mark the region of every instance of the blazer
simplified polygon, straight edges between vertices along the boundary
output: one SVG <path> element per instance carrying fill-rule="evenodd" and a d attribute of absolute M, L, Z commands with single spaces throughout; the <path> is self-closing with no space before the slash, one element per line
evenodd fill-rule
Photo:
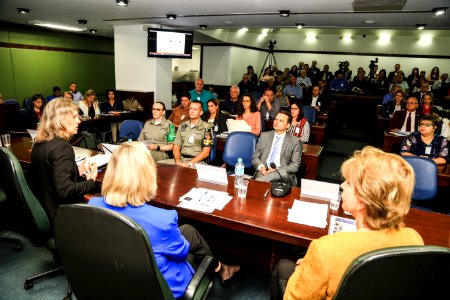
<path fill-rule="evenodd" d="M 228 131 L 226 123 L 227 119 L 227 115 L 224 114 L 219 110 L 217 114 L 213 124 L 214 125 L 213 129 L 215 134 L 219 134 L 225 131 Z M 202 120 L 206 122 L 208 122 L 210 115 L 209 111 L 202 115 Z M 216 128 L 217 130 L 217 131 L 215 130 Z"/>
<path fill-rule="evenodd" d="M 296 183 L 296 174 L 300 166 L 302 153 L 302 145 L 297 137 L 286 133 L 281 149 L 280 156 L 280 162 L 281 166 L 277 169 L 284 181 L 289 181 L 294 184 Z M 255 169 L 258 170 L 258 166 L 266 163 L 267 160 L 270 153 L 275 131 L 262 132 L 261 135 L 256 146 L 256 148 L 252 158 L 252 163 Z"/>
<path fill-rule="evenodd" d="M 56 137 L 51 140 L 36 144 L 34 144 L 31 154 L 31 179 L 33 191 L 37 197 L 44 205 L 52 221 L 58 205 L 84 202 L 84 195 L 95 188 L 95 183 L 93 179 L 87 180 L 79 175 L 78 167 L 75 162 L 75 154 L 71 144 L 66 140 L 60 137 Z"/>
<path fill-rule="evenodd" d="M 331 73 L 333 72 L 328 71 L 326 74 L 326 81 L 328 85 L 334 78 L 333 74 Z M 322 72 L 319 72 L 319 74 L 317 78 L 317 80 L 321 80 L 324 76 L 324 71 L 320 71 Z"/>
<path fill-rule="evenodd" d="M 327 97 L 322 94 L 319 94 L 317 103 L 318 102 L 320 102 L 320 104 L 319 106 L 321 109 L 326 111 L 328 108 L 328 102 Z M 311 106 L 312 100 L 312 96 L 311 94 L 309 95 L 301 101 L 302 106 Z"/>
<path fill-rule="evenodd" d="M 393 116 L 389 124 L 389 130 L 397 129 L 401 129 L 407 115 L 407 110 L 402 110 L 404 111 L 396 111 Z M 414 127 L 414 131 L 418 131 L 418 126 L 419 120 L 421 116 L 420 112 L 416 109 L 416 114 Z"/>
<path fill-rule="evenodd" d="M 178 216 L 176 210 L 168 210 L 160 208 L 147 204 L 137 207 L 130 206 L 122 207 L 111 206 L 105 202 L 103 197 L 95 197 L 90 200 L 88 205 L 106 208 L 120 213 L 130 218 L 141 226 L 145 231 L 150 240 L 156 263 L 176 299 L 178 299 L 184 295 L 187 287 L 195 272 L 190 264 L 186 261 L 190 248 L 190 244 L 181 233 L 178 227 Z"/>

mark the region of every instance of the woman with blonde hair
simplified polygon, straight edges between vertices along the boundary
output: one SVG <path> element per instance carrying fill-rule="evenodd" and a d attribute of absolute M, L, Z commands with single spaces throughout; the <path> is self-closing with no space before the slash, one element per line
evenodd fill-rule
<path fill-rule="evenodd" d="M 94 206 L 110 209 L 123 214 L 142 226 L 150 240 L 156 262 L 162 274 L 176 299 L 182 297 L 194 273 L 191 258 L 196 255 L 203 256 L 207 255 L 212 256 L 212 252 L 208 245 L 196 229 L 189 225 L 177 226 L 178 216 L 176 210 L 167 210 L 151 205 L 151 201 L 157 194 L 157 170 L 153 159 L 145 145 L 139 142 L 125 142 L 112 155 L 102 185 L 102 197 L 96 197 L 91 199 L 88 204 Z M 213 263 L 216 271 L 224 282 L 229 279 L 239 270 L 239 266 L 227 266 L 216 259 Z M 130 168 L 133 175 L 130 177 Z"/>
<path fill-rule="evenodd" d="M 100 114 L 100 109 L 99 104 L 96 98 L 96 93 L 93 89 L 89 89 L 85 94 L 82 101 L 79 102 L 79 107 L 84 117 L 94 118 L 96 114 L 97 115 Z"/>
<path fill-rule="evenodd" d="M 42 114 L 31 154 L 31 174 L 33 190 L 38 198 L 45 203 L 46 208 L 52 220 L 58 206 L 62 204 L 84 202 L 83 195 L 95 189 L 95 180 L 97 176 L 97 168 L 95 164 L 89 164 L 87 165 L 83 163 L 78 166 L 75 162 L 75 154 L 72 146 L 69 141 L 72 136 L 77 134 L 80 121 L 78 114 L 78 107 L 70 100 L 66 100 L 62 98 L 57 98 L 47 104 Z"/>
<path fill-rule="evenodd" d="M 281 260 L 277 265 L 272 275 L 271 292 L 271 299 L 281 299 L 278 283 L 280 279 L 289 280 L 283 299 L 332 299 L 347 268 L 355 258 L 367 252 L 383 248 L 412 245 L 424 245 L 421 237 L 414 229 L 404 227 L 403 220 L 408 213 L 415 180 L 414 171 L 410 165 L 398 155 L 387 153 L 369 146 L 360 151 L 356 151 L 352 157 L 343 163 L 341 171 L 345 181 L 341 184 L 342 192 L 342 209 L 352 214 L 356 222 L 357 232 L 342 232 L 325 236 L 312 241 L 304 258 L 299 260 L 295 263 L 289 260 Z"/>

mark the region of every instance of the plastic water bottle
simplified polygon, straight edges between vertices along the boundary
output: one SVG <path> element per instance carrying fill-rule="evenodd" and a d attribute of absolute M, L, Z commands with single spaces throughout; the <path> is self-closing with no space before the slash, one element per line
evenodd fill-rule
<path fill-rule="evenodd" d="M 244 169 L 245 167 L 243 163 L 242 162 L 242 158 L 239 157 L 237 162 L 235 166 L 235 186 L 236 188 L 239 184 L 242 179 L 243 181 L 244 175 Z"/>
<path fill-rule="evenodd" d="M 266 117 L 265 115 L 266 120 L 269 120 L 270 116 L 269 112 L 266 112 Z"/>

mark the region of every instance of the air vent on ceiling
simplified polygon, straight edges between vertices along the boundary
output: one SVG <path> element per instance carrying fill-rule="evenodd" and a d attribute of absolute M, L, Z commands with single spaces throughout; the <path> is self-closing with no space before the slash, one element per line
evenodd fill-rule
<path fill-rule="evenodd" d="M 407 1 L 408 0 L 354 0 L 353 3 L 353 10 L 356 11 L 381 11 L 398 10 L 402 10 Z"/>

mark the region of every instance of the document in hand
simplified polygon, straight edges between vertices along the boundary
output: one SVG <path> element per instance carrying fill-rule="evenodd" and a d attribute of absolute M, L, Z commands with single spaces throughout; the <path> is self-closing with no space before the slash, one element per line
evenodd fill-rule
<path fill-rule="evenodd" d="M 88 163 L 96 163 L 97 167 L 101 167 L 108 164 L 111 157 L 111 156 L 110 152 L 109 154 L 100 154 L 87 158 L 86 161 Z"/>
<path fill-rule="evenodd" d="M 246 132 L 250 132 L 251 130 L 251 126 L 247 124 L 247 122 L 243 120 L 240 120 L 228 119 L 226 123 L 227 124 L 228 132 L 230 133 L 236 131 Z"/>
<path fill-rule="evenodd" d="M 305 179 L 301 179 L 301 196 L 309 197 L 314 198 L 331 201 L 331 199 L 338 199 L 339 195 L 339 185 L 337 184 L 324 182 L 313 180 Z"/>
<path fill-rule="evenodd" d="M 211 166 L 206 164 L 195 164 L 196 168 L 198 177 L 198 180 L 207 182 L 220 185 L 228 185 L 228 180 L 226 170 L 225 168 Z"/>

